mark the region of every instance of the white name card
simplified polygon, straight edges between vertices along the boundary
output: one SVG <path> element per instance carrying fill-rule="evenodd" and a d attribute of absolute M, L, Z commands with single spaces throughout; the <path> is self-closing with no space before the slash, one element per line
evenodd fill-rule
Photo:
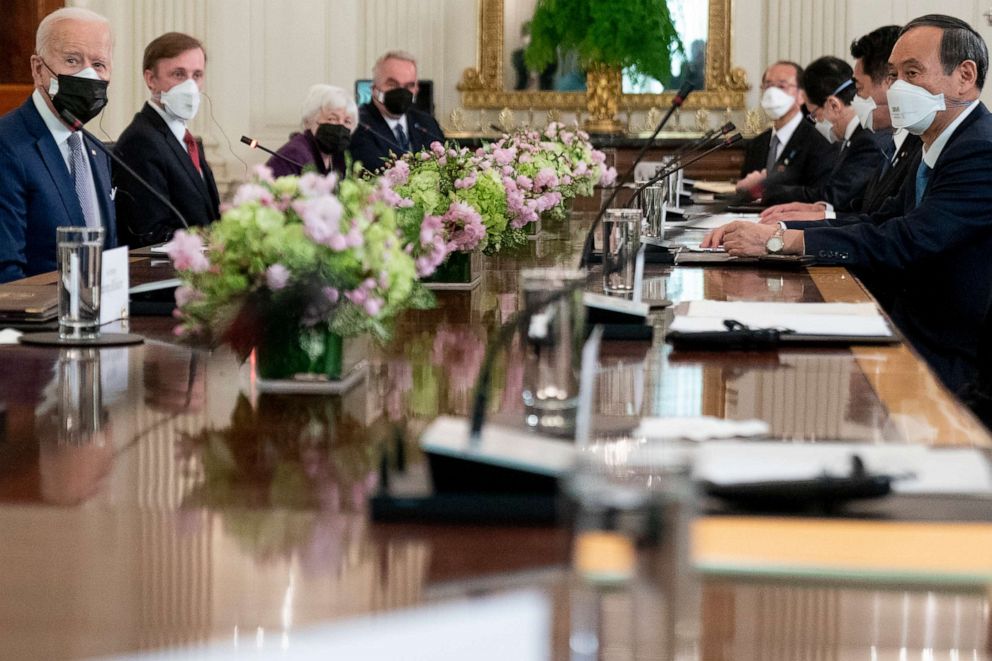
<path fill-rule="evenodd" d="M 125 323 L 129 316 L 129 295 L 128 250 L 127 246 L 104 251 L 102 255 L 101 289 L 100 306 L 100 323 L 102 332 L 125 332 Z"/>

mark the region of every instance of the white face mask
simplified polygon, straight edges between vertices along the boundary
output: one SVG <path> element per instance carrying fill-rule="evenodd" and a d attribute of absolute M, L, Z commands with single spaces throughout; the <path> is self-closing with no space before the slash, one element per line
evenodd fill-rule
<path fill-rule="evenodd" d="M 834 144 L 837 140 L 837 136 L 833 130 L 833 125 L 828 121 L 824 119 L 816 120 L 815 127 L 817 130 L 830 144 Z"/>
<path fill-rule="evenodd" d="M 897 80 L 892 84 L 887 92 L 888 105 L 893 127 L 897 129 L 904 128 L 913 135 L 921 135 L 932 125 L 937 112 L 947 110 L 943 93 L 936 95 L 932 94 L 925 89 L 902 80 Z"/>
<path fill-rule="evenodd" d="M 867 99 L 856 95 L 852 100 L 851 105 L 857 116 L 862 127 L 867 130 L 873 130 L 873 111 L 878 107 L 873 98 L 869 97 Z"/>
<path fill-rule="evenodd" d="M 769 87 L 763 94 L 761 100 L 761 105 L 767 116 L 774 121 L 779 119 L 788 113 L 796 105 L 796 99 L 777 87 Z"/>
<path fill-rule="evenodd" d="M 160 103 L 169 113 L 182 120 L 191 121 L 197 114 L 201 98 L 199 87 L 193 79 L 189 78 L 183 82 L 160 94 Z"/>
<path fill-rule="evenodd" d="M 100 77 L 92 67 L 88 67 L 72 75 L 79 78 L 95 80 L 100 80 Z M 58 79 L 56 75 L 53 75 L 50 81 L 48 92 L 50 97 L 54 97 L 58 93 L 59 89 Z"/>

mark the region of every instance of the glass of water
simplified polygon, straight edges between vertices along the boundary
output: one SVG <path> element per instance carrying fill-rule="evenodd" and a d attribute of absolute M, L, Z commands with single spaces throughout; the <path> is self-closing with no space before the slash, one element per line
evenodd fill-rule
<path fill-rule="evenodd" d="M 585 271 L 556 268 L 536 268 L 522 270 L 520 284 L 525 309 L 536 309 L 525 328 L 524 337 L 525 366 L 522 396 L 528 426 L 547 432 L 564 435 L 574 432 L 579 390 L 579 375 L 585 328 L 585 310 L 583 302 L 583 292 L 586 275 Z"/>
<path fill-rule="evenodd" d="M 658 182 L 644 188 L 641 192 L 640 207 L 646 221 L 643 236 L 658 239 L 663 239 L 665 230 L 666 200 L 667 191 L 663 182 Z"/>
<path fill-rule="evenodd" d="M 604 290 L 609 294 L 632 295 L 635 284 L 636 259 L 640 246 L 640 235 L 642 215 L 640 209 L 607 209 L 603 221 L 603 256 Z"/>
<path fill-rule="evenodd" d="M 102 255 L 104 236 L 104 228 L 68 227 L 57 227 L 57 256 L 59 275 L 59 297 L 58 302 L 59 334 L 62 339 L 93 339 L 99 337 L 99 331 Z"/>

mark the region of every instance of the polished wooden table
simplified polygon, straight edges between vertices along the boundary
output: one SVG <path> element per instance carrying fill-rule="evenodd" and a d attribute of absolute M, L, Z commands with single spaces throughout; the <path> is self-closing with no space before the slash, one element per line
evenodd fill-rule
<path fill-rule="evenodd" d="M 569 619 L 569 534 L 559 527 L 371 522 L 366 503 L 388 474 L 392 491 L 417 490 L 429 481 L 416 439 L 438 414 L 466 416 L 477 369 L 493 332 L 518 308 L 517 273 L 524 265 L 573 265 L 589 219 L 578 214 L 513 255 L 487 259 L 483 284 L 472 292 L 441 292 L 435 310 L 409 312 L 400 319 L 393 342 L 372 351 L 363 383 L 339 398 L 259 394 L 250 371 L 226 351 L 194 350 L 175 343 L 169 317 L 133 318 L 132 330 L 149 338 L 142 346 L 94 351 L 0 346 L 0 403 L 4 411 L 0 449 L 0 659 L 65 658 L 169 647 L 216 639 L 249 644 L 260 636 L 282 637 L 291 651 L 294 634 L 316 623 L 518 587 L 541 587 L 555 601 L 554 657 L 567 658 Z M 906 345 L 748 353 L 675 353 L 661 340 L 669 312 L 659 310 L 650 319 L 657 329 L 653 343 L 607 343 L 603 348 L 595 411 L 605 417 L 700 415 L 768 420 L 773 438 L 992 447 L 989 434 Z M 979 586 L 788 581 L 757 577 L 746 579 L 709 578 L 702 581 L 698 625 L 687 654 L 704 659 L 992 658 L 988 591 Z M 870 301 L 861 285 L 843 269 L 778 270 L 650 266 L 645 285 L 651 298 L 733 300 Z M 632 625 L 635 603 L 618 592 L 604 597 L 603 659 L 665 658 L 667 648 L 652 627 Z M 863 520 L 992 521 L 990 502 L 949 499 L 895 498 L 853 510 Z M 522 419 L 522 360 L 515 349 L 499 361 L 493 400 L 500 420 Z M 133 282 L 169 276 L 163 260 L 142 258 L 133 262 Z"/>

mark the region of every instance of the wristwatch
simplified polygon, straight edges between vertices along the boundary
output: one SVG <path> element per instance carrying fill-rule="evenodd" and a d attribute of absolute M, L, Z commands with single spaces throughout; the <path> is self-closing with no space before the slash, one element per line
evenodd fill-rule
<path fill-rule="evenodd" d="M 773 255 L 781 253 L 785 246 L 784 239 L 784 228 L 779 227 L 771 237 L 766 241 L 766 249 L 768 253 Z"/>

